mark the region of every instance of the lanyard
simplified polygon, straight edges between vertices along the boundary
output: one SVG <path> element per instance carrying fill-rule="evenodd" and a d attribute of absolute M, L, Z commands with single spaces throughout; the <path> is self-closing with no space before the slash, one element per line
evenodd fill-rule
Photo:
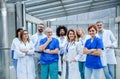
<path fill-rule="evenodd" d="M 76 43 L 74 42 L 69 42 L 71 43 L 67 43 L 66 50 L 67 54 L 68 52 L 69 47 L 73 45 L 74 44 Z"/>

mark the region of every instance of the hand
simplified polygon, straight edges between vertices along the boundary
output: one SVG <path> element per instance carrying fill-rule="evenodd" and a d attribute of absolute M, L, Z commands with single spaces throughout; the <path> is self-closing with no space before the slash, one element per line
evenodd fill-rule
<path fill-rule="evenodd" d="M 51 53 L 50 49 L 46 49 L 42 52 L 49 53 L 50 54 Z"/>
<path fill-rule="evenodd" d="M 107 46 L 104 48 L 111 48 L 111 46 Z"/>
<path fill-rule="evenodd" d="M 66 62 L 66 59 L 63 58 L 62 60 L 65 62 Z"/>
<path fill-rule="evenodd" d="M 30 48 L 31 51 L 33 48 Z"/>
<path fill-rule="evenodd" d="M 75 62 L 76 62 L 76 59 L 72 59 L 70 62 L 70 63 Z"/>
<path fill-rule="evenodd" d="M 95 53 L 91 53 L 91 55 L 99 56 L 102 55 L 97 52 L 93 52 Z"/>
<path fill-rule="evenodd" d="M 92 53 L 96 51 L 96 49 L 90 49 Z"/>
<path fill-rule="evenodd" d="M 50 42 L 52 41 L 52 37 L 48 37 L 47 41 Z"/>
<path fill-rule="evenodd" d="M 26 54 L 27 56 L 28 51 L 26 50 L 20 50 L 21 52 Z"/>

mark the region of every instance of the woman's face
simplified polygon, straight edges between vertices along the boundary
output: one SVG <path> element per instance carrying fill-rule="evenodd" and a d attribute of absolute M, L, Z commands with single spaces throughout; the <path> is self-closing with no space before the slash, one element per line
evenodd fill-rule
<path fill-rule="evenodd" d="M 93 28 L 92 27 L 89 31 L 89 35 L 92 37 L 94 37 L 96 35 L 97 31 Z"/>
<path fill-rule="evenodd" d="M 68 35 L 69 38 L 72 42 L 75 38 L 75 36 L 73 32 L 71 30 Z"/>
<path fill-rule="evenodd" d="M 23 39 L 28 39 L 28 32 L 26 31 L 24 31 L 23 35 Z"/>
<path fill-rule="evenodd" d="M 82 30 L 81 29 L 77 29 L 77 34 L 81 36 L 82 34 Z"/>

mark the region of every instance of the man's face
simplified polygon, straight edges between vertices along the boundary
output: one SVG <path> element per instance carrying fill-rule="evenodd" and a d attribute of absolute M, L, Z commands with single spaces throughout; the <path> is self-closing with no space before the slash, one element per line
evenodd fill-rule
<path fill-rule="evenodd" d="M 42 25 L 38 25 L 37 29 L 38 27 L 38 32 L 41 33 L 43 32 L 44 26 Z"/>
<path fill-rule="evenodd" d="M 103 25 L 104 27 L 103 23 L 98 23 L 96 24 L 98 31 L 102 31 L 103 29 Z"/>
<path fill-rule="evenodd" d="M 60 29 L 60 36 L 64 36 L 65 32 L 64 29 Z"/>
<path fill-rule="evenodd" d="M 47 30 L 46 33 L 47 36 L 50 37 L 52 36 L 52 30 Z"/>

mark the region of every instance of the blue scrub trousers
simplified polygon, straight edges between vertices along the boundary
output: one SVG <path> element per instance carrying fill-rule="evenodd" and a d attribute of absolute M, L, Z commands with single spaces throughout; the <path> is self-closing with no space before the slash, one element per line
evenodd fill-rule
<path fill-rule="evenodd" d="M 81 77 L 81 79 L 84 79 L 85 67 L 85 62 L 80 62 L 79 60 L 78 64 L 79 62 L 79 69 Z"/>
<path fill-rule="evenodd" d="M 50 76 L 50 79 L 58 79 L 58 62 L 54 62 L 50 64 L 41 64 L 41 75 L 40 79 L 49 79 Z"/>

